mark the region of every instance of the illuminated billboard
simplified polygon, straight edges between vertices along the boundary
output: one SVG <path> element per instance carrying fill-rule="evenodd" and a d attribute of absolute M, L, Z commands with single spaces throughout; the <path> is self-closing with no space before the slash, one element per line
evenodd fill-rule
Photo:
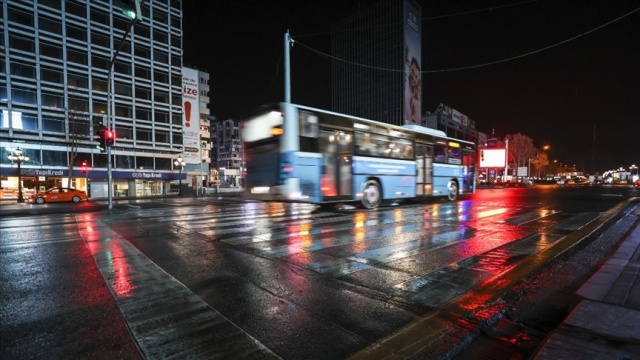
<path fill-rule="evenodd" d="M 506 156 L 505 157 L 506 149 L 482 149 L 479 154 L 480 162 L 480 168 L 504 168 L 505 164 Z"/>
<path fill-rule="evenodd" d="M 405 14 L 404 19 L 404 53 L 405 57 L 404 76 L 404 124 L 421 124 L 422 79 L 421 62 L 421 10 L 411 1 L 404 1 L 404 10 Z"/>
<path fill-rule="evenodd" d="M 183 154 L 184 160 L 187 164 L 201 164 L 200 143 L 200 128 L 199 119 L 200 115 L 199 90 L 199 78 L 198 71 L 193 69 L 182 68 L 182 83 L 183 93 L 182 97 L 183 103 L 183 140 L 184 150 Z"/>

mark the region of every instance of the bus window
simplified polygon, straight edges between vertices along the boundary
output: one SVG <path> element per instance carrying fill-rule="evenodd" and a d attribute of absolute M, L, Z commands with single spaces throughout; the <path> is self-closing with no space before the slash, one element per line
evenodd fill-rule
<path fill-rule="evenodd" d="M 434 147 L 433 161 L 437 163 L 446 163 L 447 159 L 446 155 L 447 153 L 447 149 L 445 145 L 441 144 L 436 144 Z"/>
<path fill-rule="evenodd" d="M 299 130 L 300 136 L 304 137 L 317 138 L 318 136 L 318 116 L 314 114 L 305 111 L 301 111 L 299 120 L 300 128 Z"/>
<path fill-rule="evenodd" d="M 356 155 L 373 155 L 373 151 L 374 147 L 371 140 L 371 134 L 360 131 L 355 131 L 355 151 Z"/>

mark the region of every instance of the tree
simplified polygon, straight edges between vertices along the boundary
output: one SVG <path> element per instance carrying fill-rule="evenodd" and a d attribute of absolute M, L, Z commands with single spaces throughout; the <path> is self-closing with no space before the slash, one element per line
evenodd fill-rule
<path fill-rule="evenodd" d="M 516 167 L 527 167 L 529 160 L 536 156 L 537 148 L 533 144 L 533 140 L 527 136 L 520 133 L 509 134 L 505 137 L 508 141 L 508 157 L 509 163 L 513 163 Z"/>
<path fill-rule="evenodd" d="M 537 174 L 537 178 L 541 176 L 541 171 L 545 169 L 550 163 L 548 159 L 548 157 L 546 153 L 542 151 L 538 151 L 537 156 L 531 159 L 531 164 L 535 170 Z"/>

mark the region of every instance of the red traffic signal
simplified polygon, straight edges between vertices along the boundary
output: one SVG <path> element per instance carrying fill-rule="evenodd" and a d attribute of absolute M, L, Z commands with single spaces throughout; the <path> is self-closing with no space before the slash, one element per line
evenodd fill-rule
<path fill-rule="evenodd" d="M 110 129 L 106 129 L 104 133 L 104 139 L 105 145 L 110 146 L 111 146 L 114 144 L 115 138 L 115 131 L 114 131 Z"/>
<path fill-rule="evenodd" d="M 88 164 L 86 160 L 84 160 L 81 165 L 82 172 L 85 174 L 88 172 Z"/>

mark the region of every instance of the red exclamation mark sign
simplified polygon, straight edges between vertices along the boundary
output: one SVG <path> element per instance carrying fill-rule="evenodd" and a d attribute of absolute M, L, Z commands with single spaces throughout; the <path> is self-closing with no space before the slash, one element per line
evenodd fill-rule
<path fill-rule="evenodd" d="M 185 116 L 186 121 L 184 126 L 189 127 L 190 125 L 191 105 L 191 102 L 187 101 L 185 101 L 184 106 Z"/>

